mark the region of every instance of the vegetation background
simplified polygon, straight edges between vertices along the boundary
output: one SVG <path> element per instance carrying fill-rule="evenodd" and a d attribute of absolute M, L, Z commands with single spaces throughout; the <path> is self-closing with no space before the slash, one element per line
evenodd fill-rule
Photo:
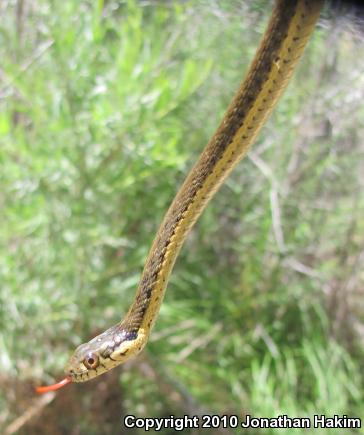
<path fill-rule="evenodd" d="M 140 358 L 92 382 L 73 386 L 41 398 L 34 396 L 33 386 L 57 380 L 72 349 L 120 319 L 132 300 L 148 250 L 161 219 L 182 180 L 215 129 L 252 58 L 272 8 L 272 1 L 208 0 L 180 1 L 62 0 L 7 0 L 0 2 L 0 203 L 1 207 L 0 254 L 0 425 L 2 434 L 113 434 L 123 432 L 122 419 L 125 414 L 152 417 L 209 413 L 263 416 L 309 416 L 319 414 L 363 417 L 364 273 L 364 141 L 364 48 L 361 35 L 347 30 L 353 25 L 345 19 L 332 17 L 327 10 L 286 93 L 249 155 L 222 188 L 195 227 L 179 257 L 150 344 Z M 234 433 L 234 429 L 214 429 L 210 433 Z M 348 429 L 345 433 L 364 433 Z M 279 430 L 264 430 L 273 435 Z"/>

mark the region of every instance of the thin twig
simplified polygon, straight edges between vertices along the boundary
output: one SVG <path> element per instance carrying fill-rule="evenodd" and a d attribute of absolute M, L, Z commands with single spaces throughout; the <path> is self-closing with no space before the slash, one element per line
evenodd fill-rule
<path fill-rule="evenodd" d="M 273 230 L 275 238 L 279 251 L 282 253 L 286 251 L 281 219 L 281 213 L 279 204 L 278 191 L 272 186 L 270 193 L 270 201 L 272 218 Z"/>
<path fill-rule="evenodd" d="M 29 421 L 43 410 L 43 408 L 53 401 L 56 396 L 55 392 L 50 392 L 36 399 L 30 407 L 20 416 L 7 426 L 4 433 L 6 435 L 11 435 L 15 433 Z"/>
<path fill-rule="evenodd" d="M 274 175 L 273 171 L 271 169 L 258 155 L 251 151 L 249 155 L 250 160 L 254 163 L 264 176 L 270 181 L 271 185 L 270 196 L 270 200 L 272 219 L 273 231 L 274 235 L 278 248 L 281 253 L 286 251 L 284 236 L 282 225 L 281 216 L 278 193 L 279 189 L 279 185 L 277 180 Z"/>
<path fill-rule="evenodd" d="M 220 324 L 216 324 L 212 330 L 207 334 L 205 334 L 191 341 L 190 345 L 183 349 L 182 350 L 174 359 L 176 363 L 180 363 L 196 350 L 198 348 L 203 347 L 201 348 L 206 347 L 208 343 L 212 340 L 221 329 L 222 328 Z"/>
<path fill-rule="evenodd" d="M 293 257 L 289 257 L 284 260 L 283 264 L 302 274 L 306 275 L 313 278 L 323 279 L 323 275 L 314 269 L 304 264 Z"/>
<path fill-rule="evenodd" d="M 38 47 L 30 58 L 25 61 L 23 65 L 19 68 L 19 71 L 6 82 L 0 90 L 0 96 L 4 93 L 8 87 L 12 86 L 14 82 L 32 66 L 36 61 L 40 59 L 45 52 L 54 44 L 54 40 L 48 40 L 42 44 Z"/>

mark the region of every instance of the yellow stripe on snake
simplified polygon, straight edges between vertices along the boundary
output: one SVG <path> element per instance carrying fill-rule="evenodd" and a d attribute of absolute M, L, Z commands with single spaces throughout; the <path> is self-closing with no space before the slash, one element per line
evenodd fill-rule
<path fill-rule="evenodd" d="M 232 100 L 218 129 L 207 145 L 178 192 L 164 218 L 150 250 L 134 300 L 128 312 L 122 321 L 88 342 L 78 347 L 65 368 L 67 378 L 61 382 L 82 382 L 104 373 L 139 353 L 147 342 L 162 303 L 169 276 L 184 240 L 194 224 L 214 194 L 228 176 L 239 161 L 244 157 L 286 86 L 313 30 L 318 19 L 323 1 L 319 0 L 277 0 L 267 28 L 247 75 Z"/>

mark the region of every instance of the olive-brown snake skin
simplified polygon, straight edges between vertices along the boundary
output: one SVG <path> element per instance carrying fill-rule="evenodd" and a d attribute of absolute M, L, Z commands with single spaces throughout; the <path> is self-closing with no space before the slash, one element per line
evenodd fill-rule
<path fill-rule="evenodd" d="M 182 185 L 165 216 L 156 236 L 148 256 L 133 303 L 123 320 L 89 342 L 78 347 L 65 368 L 68 381 L 77 382 L 85 381 L 99 375 L 123 362 L 139 353 L 146 343 L 160 308 L 170 274 L 181 247 L 188 233 L 214 194 L 248 150 L 286 86 L 313 30 L 318 19 L 323 1 L 319 0 L 277 0 L 266 31 L 245 79 L 240 86 L 228 108 L 220 125 Z"/>

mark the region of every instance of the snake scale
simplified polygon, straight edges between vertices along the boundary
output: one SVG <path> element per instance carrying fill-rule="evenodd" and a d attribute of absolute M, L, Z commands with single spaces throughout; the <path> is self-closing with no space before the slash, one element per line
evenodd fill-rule
<path fill-rule="evenodd" d="M 57 389 L 70 382 L 83 382 L 102 374 L 139 353 L 146 344 L 162 303 L 170 274 L 181 247 L 191 228 L 215 193 L 237 164 L 245 155 L 286 87 L 312 33 L 319 16 L 323 0 L 277 0 L 266 30 L 246 77 L 241 84 L 231 102 L 217 130 L 205 148 L 176 195 L 161 224 L 148 255 L 134 300 L 124 319 L 93 339 L 77 348 L 65 368 L 66 378 L 56 384 L 46 387 L 38 387 L 38 393 Z"/>

